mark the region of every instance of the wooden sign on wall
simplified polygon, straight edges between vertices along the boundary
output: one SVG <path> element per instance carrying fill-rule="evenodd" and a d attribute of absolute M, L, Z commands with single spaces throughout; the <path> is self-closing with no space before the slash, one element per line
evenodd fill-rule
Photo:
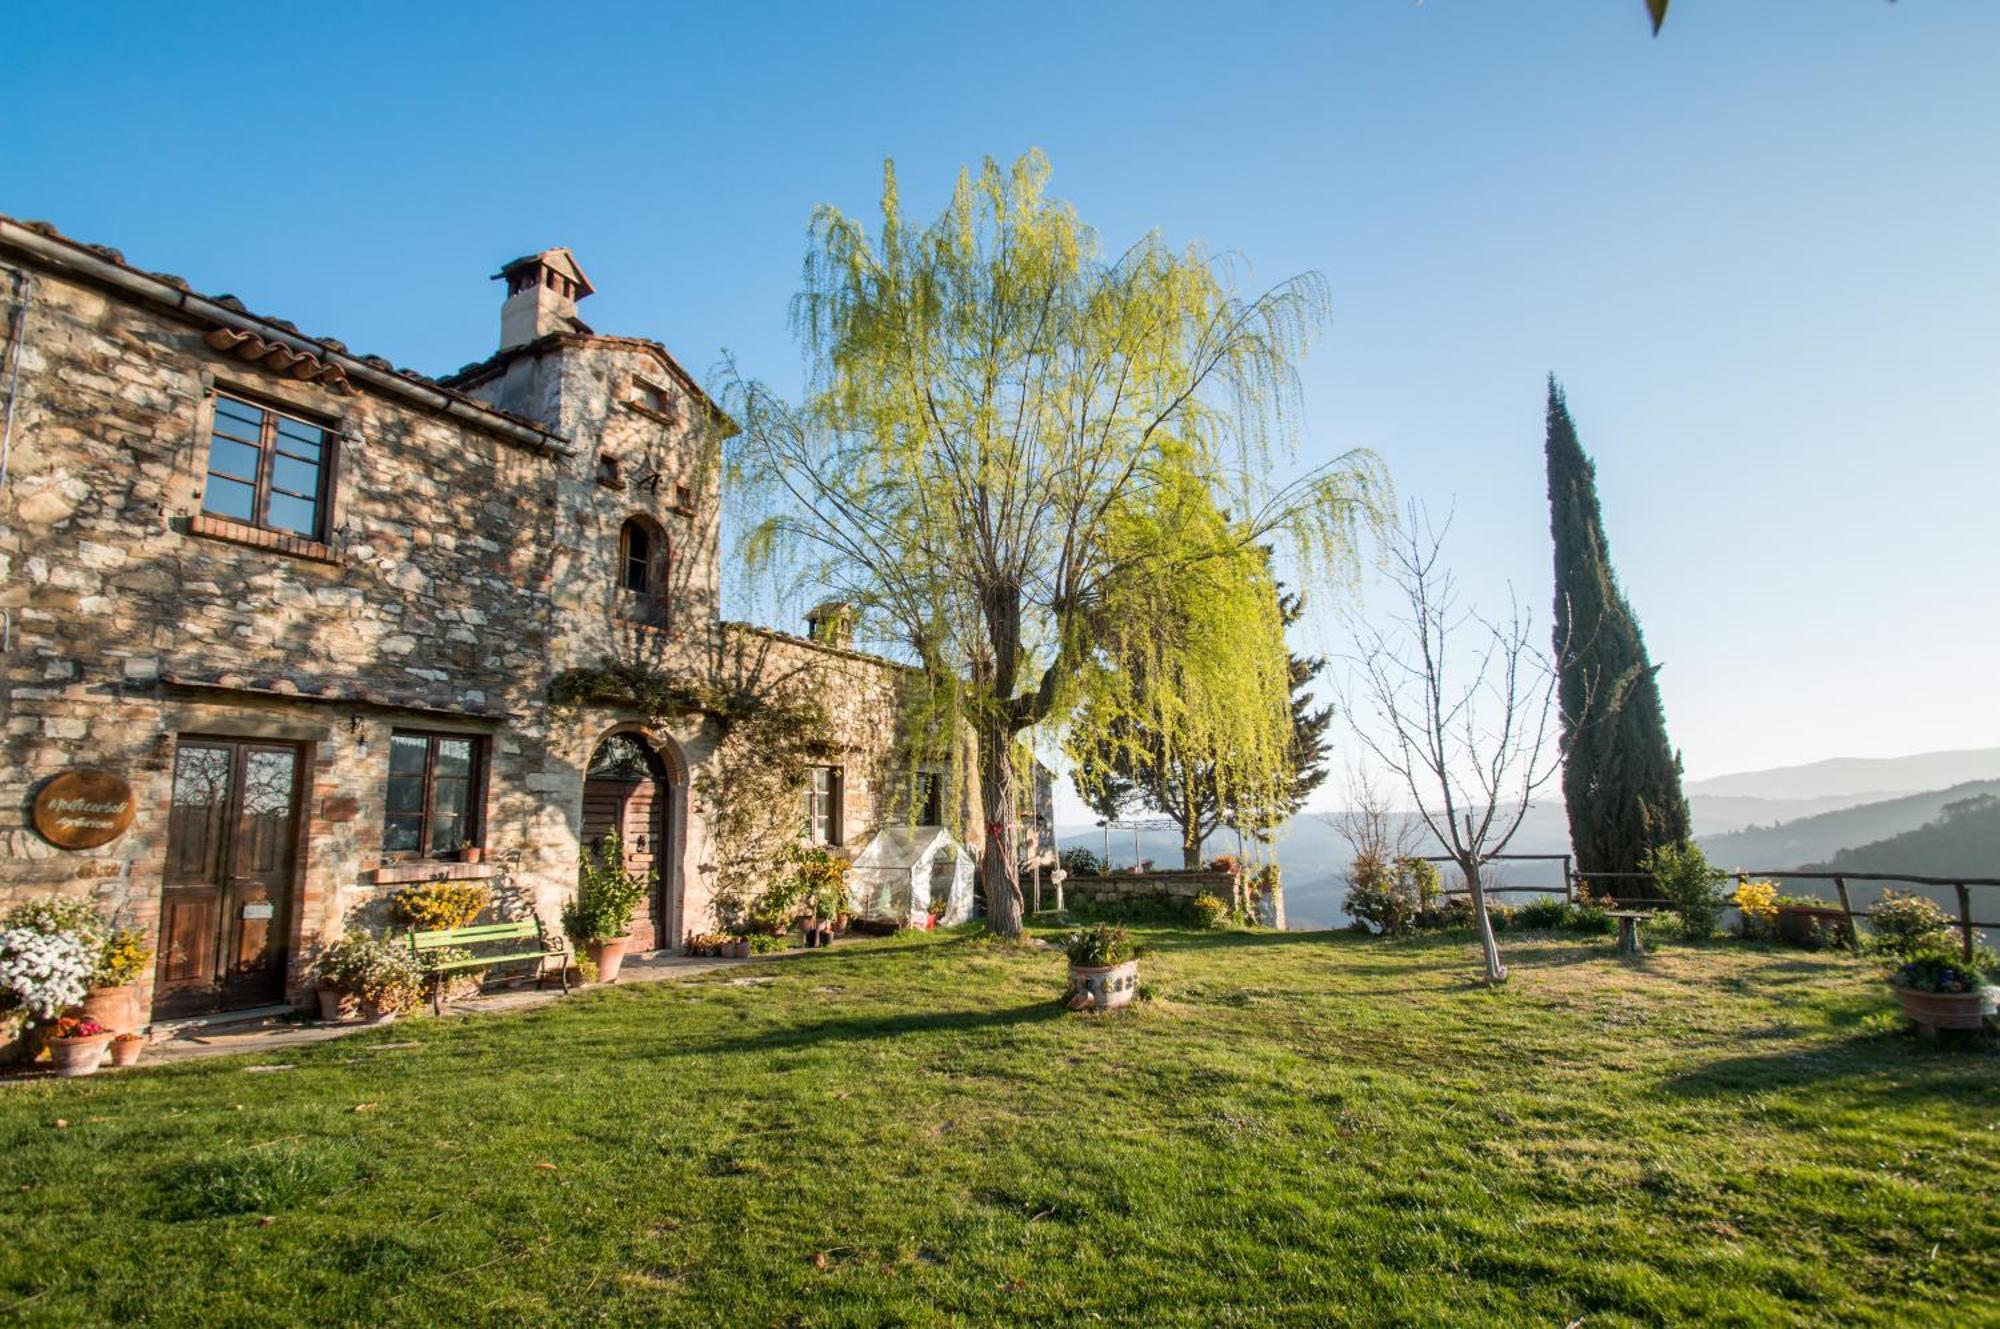
<path fill-rule="evenodd" d="M 112 771 L 81 767 L 53 778 L 37 793 L 32 806 L 32 819 L 36 830 L 53 845 L 71 850 L 95 848 L 120 837 L 130 825 L 135 810 L 129 781 Z"/>

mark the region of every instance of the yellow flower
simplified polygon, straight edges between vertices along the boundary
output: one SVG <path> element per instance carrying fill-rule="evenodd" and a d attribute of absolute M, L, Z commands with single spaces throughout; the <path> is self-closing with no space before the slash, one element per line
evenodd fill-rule
<path fill-rule="evenodd" d="M 1774 883 L 1767 881 L 1745 881 L 1738 886 L 1734 896 L 1734 902 L 1746 918 L 1760 922 L 1774 921 L 1778 912 L 1776 903 L 1778 892 Z"/>

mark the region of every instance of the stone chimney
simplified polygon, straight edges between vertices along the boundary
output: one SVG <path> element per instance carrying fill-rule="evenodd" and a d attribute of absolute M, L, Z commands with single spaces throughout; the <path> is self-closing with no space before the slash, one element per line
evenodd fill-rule
<path fill-rule="evenodd" d="M 841 649 L 852 649 L 856 614 L 855 607 L 847 601 L 831 600 L 814 607 L 807 615 L 807 635 L 810 640 Z"/>
<path fill-rule="evenodd" d="M 591 332 L 576 316 L 576 302 L 593 294 L 593 288 L 567 248 L 558 247 L 519 258 L 505 265 L 493 279 L 506 281 L 506 297 L 503 305 L 500 347 L 503 351 L 557 332 Z"/>

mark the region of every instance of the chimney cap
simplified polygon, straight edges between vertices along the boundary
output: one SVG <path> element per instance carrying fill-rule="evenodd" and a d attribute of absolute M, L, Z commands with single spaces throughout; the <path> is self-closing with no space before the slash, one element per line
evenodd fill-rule
<path fill-rule="evenodd" d="M 504 279 L 527 267 L 543 267 L 548 268 L 569 279 L 575 286 L 574 299 L 580 300 L 594 293 L 594 289 L 568 247 L 556 247 L 514 259 L 506 264 L 490 279 L 497 280 Z"/>

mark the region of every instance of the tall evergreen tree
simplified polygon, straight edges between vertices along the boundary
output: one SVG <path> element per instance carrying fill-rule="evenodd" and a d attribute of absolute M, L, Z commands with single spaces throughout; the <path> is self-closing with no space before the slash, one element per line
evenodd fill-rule
<path fill-rule="evenodd" d="M 1650 664 L 1637 620 L 1617 584 L 1608 553 L 1592 463 L 1582 449 L 1559 384 L 1551 374 L 1548 385 L 1546 455 L 1555 573 L 1554 637 L 1559 670 L 1564 753 L 1563 787 L 1573 849 L 1581 872 L 1636 873 L 1647 851 L 1657 845 L 1683 843 L 1690 835 L 1690 813 L 1682 790 L 1680 758 L 1668 739 L 1654 665 Z M 1630 897 L 1649 894 L 1642 881 L 1618 881 L 1612 893 Z"/>

